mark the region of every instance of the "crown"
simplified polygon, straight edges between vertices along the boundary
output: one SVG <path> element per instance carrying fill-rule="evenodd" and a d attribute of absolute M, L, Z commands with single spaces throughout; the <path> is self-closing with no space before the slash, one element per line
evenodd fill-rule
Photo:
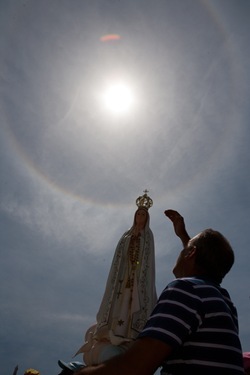
<path fill-rule="evenodd" d="M 148 210 L 153 204 L 153 200 L 147 195 L 148 191 L 149 190 L 144 190 L 144 195 L 140 196 L 136 199 L 136 206 L 137 204 L 138 208 L 142 208 Z"/>

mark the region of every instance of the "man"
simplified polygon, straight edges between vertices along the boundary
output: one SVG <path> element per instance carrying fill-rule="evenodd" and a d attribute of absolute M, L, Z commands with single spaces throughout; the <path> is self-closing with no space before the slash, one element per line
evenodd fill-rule
<path fill-rule="evenodd" d="M 202 232 L 191 239 L 186 231 L 184 221 L 181 215 L 173 210 L 166 210 L 165 215 L 173 222 L 176 235 L 181 239 L 184 247 L 179 256 L 173 271 L 176 279 L 168 285 L 162 293 L 146 325 L 130 349 L 125 353 L 96 366 L 85 367 L 74 373 L 74 375 L 151 375 L 162 365 L 162 374 L 181 375 L 243 375 L 242 350 L 238 335 L 237 312 L 226 290 L 220 287 L 221 281 L 231 268 L 234 262 L 234 253 L 228 241 L 218 232 L 209 229 Z"/>

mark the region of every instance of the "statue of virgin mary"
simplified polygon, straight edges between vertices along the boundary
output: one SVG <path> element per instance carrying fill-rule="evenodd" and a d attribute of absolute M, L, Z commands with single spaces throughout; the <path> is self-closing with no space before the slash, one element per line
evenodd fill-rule
<path fill-rule="evenodd" d="M 155 262 L 154 239 L 153 234 L 149 226 L 150 219 L 148 210 L 154 203 L 145 190 L 145 194 L 137 199 L 136 203 L 138 207 L 134 215 L 134 219 L 132 227 L 123 234 L 118 243 L 115 252 L 108 277 L 104 294 L 99 310 L 96 317 L 96 323 L 86 332 L 84 345 L 80 348 L 76 354 L 83 353 L 84 362 L 88 365 L 92 365 L 100 363 L 115 355 L 119 354 L 126 350 L 137 337 L 139 333 L 143 328 L 153 309 L 156 303 L 157 298 L 155 284 Z"/>

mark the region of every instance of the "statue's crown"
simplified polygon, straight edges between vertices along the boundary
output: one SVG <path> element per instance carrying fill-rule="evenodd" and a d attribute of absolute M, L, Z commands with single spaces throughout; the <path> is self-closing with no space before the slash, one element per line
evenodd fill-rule
<path fill-rule="evenodd" d="M 144 190 L 144 195 L 140 196 L 136 199 L 136 206 L 137 204 L 138 208 L 142 208 L 148 210 L 151 206 L 152 208 L 153 202 L 153 200 L 147 195 L 148 191 L 149 190 Z"/>

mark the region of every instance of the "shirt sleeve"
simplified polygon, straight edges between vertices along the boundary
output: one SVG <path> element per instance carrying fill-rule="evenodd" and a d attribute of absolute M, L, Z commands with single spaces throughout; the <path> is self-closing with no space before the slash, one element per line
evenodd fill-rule
<path fill-rule="evenodd" d="M 156 306 L 142 332 L 140 333 L 139 338 L 146 337 L 154 338 L 162 341 L 174 348 L 176 348 L 183 344 L 191 334 L 197 330 L 202 321 L 202 302 L 200 298 L 196 293 L 191 283 L 185 280 L 177 279 L 168 285 L 161 295 Z"/>

